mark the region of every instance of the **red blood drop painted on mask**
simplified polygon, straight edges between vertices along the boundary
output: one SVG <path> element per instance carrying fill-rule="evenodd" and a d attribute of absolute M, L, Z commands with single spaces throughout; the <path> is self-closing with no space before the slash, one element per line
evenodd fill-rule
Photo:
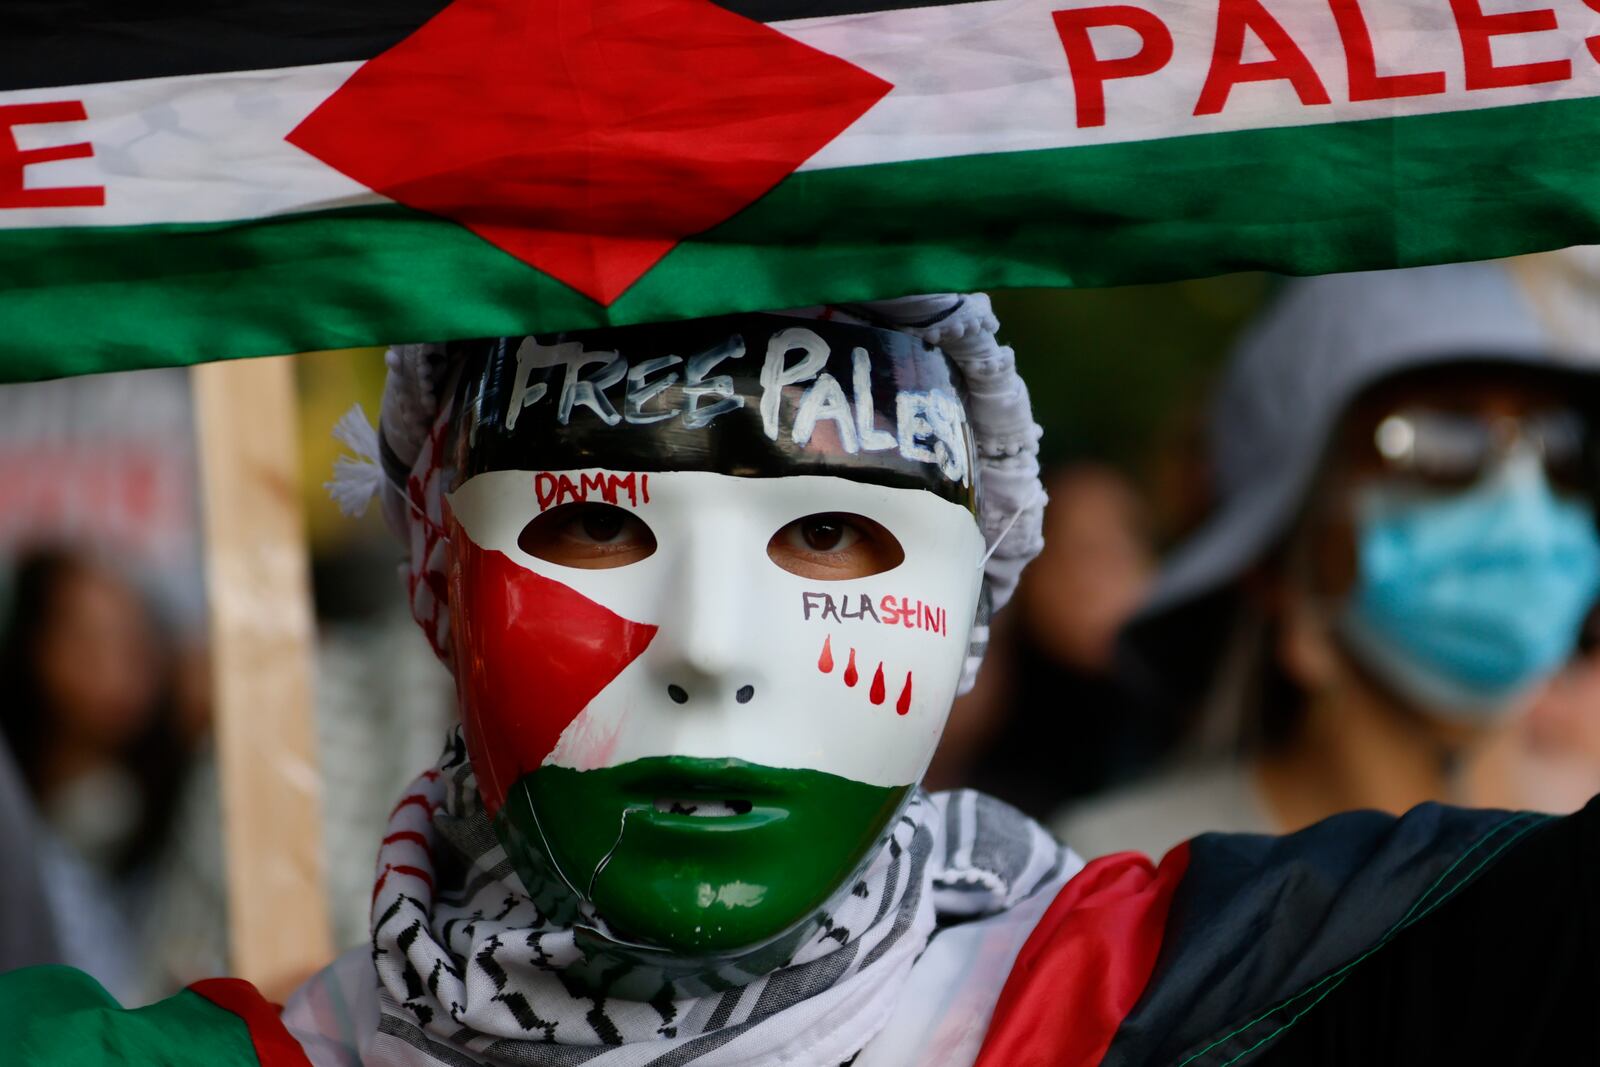
<path fill-rule="evenodd" d="M 912 692 L 912 673 L 908 672 L 902 691 L 896 702 L 896 710 L 899 715 L 905 716 L 909 712 Z"/>
<path fill-rule="evenodd" d="M 500 552 L 475 546 L 458 523 L 451 521 L 450 616 L 458 692 L 466 737 L 486 810 L 492 816 L 502 806 L 508 790 L 523 773 L 537 769 L 556 744 L 562 732 L 611 681 L 649 645 L 659 627 L 627 620 L 564 584 L 521 567 Z"/>
<path fill-rule="evenodd" d="M 879 663 L 871 685 L 869 696 L 871 703 L 875 705 L 881 705 L 886 697 L 886 688 L 884 675 L 883 664 Z"/>
<path fill-rule="evenodd" d="M 856 665 L 856 653 L 853 647 L 849 654 L 847 665 L 843 675 L 843 680 L 847 686 L 852 687 L 856 684 L 859 676 Z"/>
<path fill-rule="evenodd" d="M 831 636 L 826 636 L 818 662 L 818 669 L 823 673 L 831 673 L 834 666 L 834 662 L 831 650 Z"/>

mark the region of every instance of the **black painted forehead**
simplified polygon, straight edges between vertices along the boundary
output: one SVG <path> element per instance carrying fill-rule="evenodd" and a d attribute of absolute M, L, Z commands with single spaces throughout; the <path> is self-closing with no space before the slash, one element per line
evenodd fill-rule
<path fill-rule="evenodd" d="M 700 470 L 749 477 L 819 474 L 929 491 L 974 510 L 973 449 L 964 405 L 944 354 L 907 334 L 847 323 L 765 314 L 747 314 L 683 322 L 459 343 L 452 349 L 463 358 L 455 452 L 459 479 L 490 470 L 566 470 L 595 467 L 647 471 Z"/>

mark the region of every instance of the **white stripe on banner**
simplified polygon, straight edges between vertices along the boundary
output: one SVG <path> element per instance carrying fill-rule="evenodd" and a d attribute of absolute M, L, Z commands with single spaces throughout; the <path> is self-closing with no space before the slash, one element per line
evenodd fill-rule
<path fill-rule="evenodd" d="M 180 76 L 0 93 L 0 144 L 9 131 L 24 159 L 24 190 L 98 189 L 104 206 L 0 206 L 0 228 L 75 225 L 113 226 L 158 223 L 203 223 L 384 202 L 381 197 L 283 139 L 361 65 L 358 61 L 267 70 Z M 28 153 L 87 143 L 93 155 L 27 163 Z M 9 105 L 56 104 L 51 111 L 5 114 Z M 73 103 L 81 104 L 83 119 L 60 121 Z"/>
<path fill-rule="evenodd" d="M 842 57 L 889 81 L 895 89 L 801 168 L 820 169 L 941 157 L 1146 140 L 1186 135 L 1438 113 L 1600 96 L 1600 3 L 1592 0 L 1455 0 L 1464 17 L 1459 26 L 1450 0 L 1143 0 L 1114 4 L 1081 0 L 985 0 L 981 2 L 781 22 L 774 27 L 807 44 Z M 1291 44 L 1275 39 L 1278 55 L 1304 54 L 1302 87 L 1322 86 L 1329 103 L 1304 105 L 1290 80 L 1242 81 L 1229 88 L 1218 112 L 1198 115 L 1218 35 L 1219 9 L 1267 11 Z M 1275 59 L 1256 28 L 1259 18 L 1243 29 L 1242 64 Z M 1086 40 L 1093 50 L 1072 69 L 1063 39 Z M 1114 62 L 1142 55 L 1152 73 L 1119 75 Z M 1092 97 L 1097 87 L 1104 101 L 1104 125 L 1092 125 Z M 1439 72 L 1440 78 L 1374 82 L 1387 76 Z M 1370 41 L 1372 70 L 1363 78 L 1362 41 Z M 1427 95 L 1385 98 L 1404 88 Z M 1505 84 L 1521 78 L 1547 79 L 1524 85 Z M 1343 33 L 1333 14 L 1336 7 L 1344 13 Z"/>
<path fill-rule="evenodd" d="M 889 95 L 802 167 L 811 170 L 954 156 L 1138 141 L 1186 135 L 1438 113 L 1600 96 L 1600 0 L 1146 0 L 1108 4 L 1086 0 L 983 0 L 979 2 L 780 22 L 774 27 L 802 42 L 847 59 L 895 85 Z M 0 145 L 22 153 L 23 193 L 0 191 L 0 228 L 212 222 L 384 202 L 379 196 L 288 143 L 284 137 L 360 66 L 343 63 L 0 92 Z M 1233 66 L 1219 57 L 1218 38 L 1242 42 Z M 31 193 L 64 189 L 70 206 L 49 206 Z"/>

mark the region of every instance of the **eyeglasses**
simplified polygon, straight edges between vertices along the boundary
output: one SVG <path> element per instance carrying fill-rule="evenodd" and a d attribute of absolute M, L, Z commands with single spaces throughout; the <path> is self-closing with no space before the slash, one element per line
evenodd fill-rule
<path fill-rule="evenodd" d="M 1572 409 L 1553 409 L 1517 415 L 1488 416 L 1423 408 L 1405 408 L 1380 420 L 1373 434 L 1373 444 L 1381 462 L 1390 471 L 1434 486 L 1456 488 L 1473 484 L 1519 446 L 1532 450 L 1540 459 L 1552 486 L 1569 491 L 1593 492 L 1600 487 L 1591 421 Z"/>

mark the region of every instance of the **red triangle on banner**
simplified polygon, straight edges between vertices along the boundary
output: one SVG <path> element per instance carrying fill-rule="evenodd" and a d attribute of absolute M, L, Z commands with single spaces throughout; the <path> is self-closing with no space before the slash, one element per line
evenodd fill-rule
<path fill-rule="evenodd" d="M 603 304 L 609 304 L 683 239 L 719 224 L 758 199 L 862 115 L 892 87 L 876 75 L 705 0 L 456 0 L 404 41 L 368 62 L 289 134 L 288 141 L 357 181 L 402 204 L 454 220 L 503 250 Z"/>

